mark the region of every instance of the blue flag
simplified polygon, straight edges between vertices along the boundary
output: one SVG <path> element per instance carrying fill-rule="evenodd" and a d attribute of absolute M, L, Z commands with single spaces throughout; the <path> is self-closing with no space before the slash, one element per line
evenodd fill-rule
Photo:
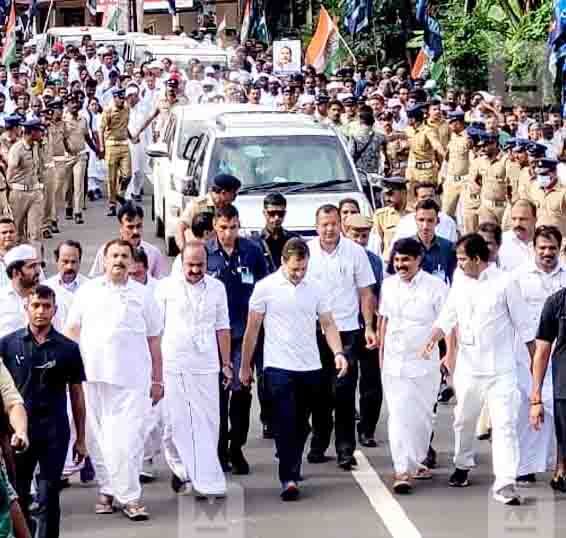
<path fill-rule="evenodd" d="M 566 0 L 554 0 L 553 17 L 553 24 L 549 36 L 549 46 L 556 49 L 562 44 L 564 43 L 566 35 Z"/>
<path fill-rule="evenodd" d="M 28 16 L 30 20 L 34 18 L 37 15 L 38 11 L 38 1 L 36 0 L 31 0 L 30 5 L 28 12 Z"/>
<path fill-rule="evenodd" d="M 345 25 L 350 33 L 352 35 L 362 31 L 369 26 L 372 14 L 373 4 L 373 0 L 346 0 L 344 7 L 344 19 Z"/>
<path fill-rule="evenodd" d="M 176 7 L 176 0 L 168 0 L 168 8 L 169 14 L 174 15 L 176 15 L 177 12 Z"/>
<path fill-rule="evenodd" d="M 424 48 L 428 57 L 434 61 L 438 60 L 442 56 L 443 50 L 443 43 L 440 25 L 437 19 L 431 16 L 428 12 L 428 0 L 418 0 L 416 15 L 417 21 L 424 27 Z"/>

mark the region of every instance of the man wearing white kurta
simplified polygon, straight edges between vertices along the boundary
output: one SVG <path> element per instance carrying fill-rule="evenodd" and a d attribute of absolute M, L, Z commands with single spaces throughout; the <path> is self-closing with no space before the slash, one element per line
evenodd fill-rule
<path fill-rule="evenodd" d="M 499 266 L 504 271 L 512 271 L 516 269 L 527 261 L 534 259 L 534 251 L 532 242 L 536 221 L 536 208 L 530 201 L 521 199 L 515 202 L 512 207 L 511 212 L 512 229 L 503 233 L 501 246 L 499 252 Z"/>
<path fill-rule="evenodd" d="M 525 314 L 525 306 L 516 286 L 512 286 L 507 276 L 489 263 L 489 249 L 484 239 L 479 234 L 470 234 L 461 238 L 456 245 L 458 263 L 464 275 L 452 288 L 440 315 L 434 325 L 431 338 L 425 349 L 425 353 L 432 354 L 438 341 L 458 326 L 459 351 L 454 378 L 454 384 L 457 400 L 454 425 L 455 435 L 455 471 L 450 478 L 450 485 L 454 487 L 465 487 L 469 485 L 468 476 L 469 470 L 475 466 L 475 428 L 484 401 L 486 400 L 492 423 L 492 455 L 495 478 L 493 489 L 494 499 L 505 504 L 516 505 L 522 502 L 516 491 L 515 484 L 519 463 L 519 448 L 517 425 L 520 397 L 517 378 L 517 364 L 514 354 L 514 335 L 516 330 L 532 354 L 534 347 Z M 447 364 L 448 369 L 453 370 L 453 365 Z"/>
<path fill-rule="evenodd" d="M 218 379 L 221 358 L 224 377 L 229 381 L 232 377 L 230 358 L 230 326 L 226 291 L 222 282 L 206 275 L 207 255 L 202 242 L 190 241 L 183 250 L 183 275 L 174 275 L 160 282 L 155 293 L 164 316 L 163 350 L 165 382 L 168 388 L 165 400 L 165 448 L 166 460 L 174 475 L 174 489 L 180 493 L 186 492 L 190 482 L 195 493 L 202 495 L 221 496 L 226 493 L 226 481 L 217 453 L 220 422 L 220 389 Z"/>
<path fill-rule="evenodd" d="M 554 468 L 556 455 L 555 450 L 555 437 L 552 417 L 554 416 L 553 401 L 553 387 L 551 369 L 547 370 L 542 393 L 545 414 L 549 418 L 543 422 L 540 430 L 535 430 L 529 423 L 530 397 L 532 389 L 531 362 L 530 357 L 516 337 L 519 385 L 521 396 L 521 405 L 519 413 L 519 425 L 520 462 L 518 473 L 518 485 L 526 485 L 536 482 L 535 473 L 542 473 Z M 566 286 L 566 271 L 559 263 L 559 255 L 563 237 L 557 227 L 543 226 L 536 229 L 534 237 L 535 260 L 527 262 L 513 273 L 513 277 L 527 306 L 525 314 L 534 338 L 536 333 L 544 304 L 549 297 Z"/>
<path fill-rule="evenodd" d="M 383 366 L 382 375 L 384 394 L 389 412 L 388 425 L 389 440 L 395 473 L 394 492 L 407 494 L 411 489 L 410 477 L 422 479 L 431 477 L 430 471 L 420 463 L 426 458 L 433 429 L 434 408 L 441 380 L 438 345 L 434 350 L 429 360 L 423 360 L 421 353 L 448 294 L 448 288 L 444 281 L 420 269 L 423 253 L 420 243 L 414 239 L 408 238 L 397 241 L 393 262 L 396 272 L 394 276 L 384 281 L 379 312 L 382 317 Z"/>
<path fill-rule="evenodd" d="M 96 507 L 97 514 L 112 513 L 114 499 L 119 502 L 125 515 L 135 521 L 148 519 L 148 514 L 141 501 L 141 489 L 139 475 L 142 468 L 144 444 L 144 425 L 150 404 L 149 393 L 156 404 L 163 396 L 163 386 L 160 341 L 162 326 L 159 308 L 151 292 L 144 286 L 128 277 L 128 269 L 133 257 L 133 247 L 125 240 L 114 240 L 107 243 L 104 250 L 105 275 L 83 285 L 77 293 L 67 320 L 67 334 L 79 342 L 87 376 L 86 391 L 87 417 L 87 444 L 96 472 L 100 495 Z"/>

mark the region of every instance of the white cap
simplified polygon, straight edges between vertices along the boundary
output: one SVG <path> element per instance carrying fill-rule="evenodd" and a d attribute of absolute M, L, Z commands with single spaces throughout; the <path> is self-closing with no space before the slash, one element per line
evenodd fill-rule
<path fill-rule="evenodd" d="M 385 65 L 382 69 L 382 73 L 389 72 L 389 73 L 393 71 L 392 70 L 390 67 L 386 66 Z"/>
<path fill-rule="evenodd" d="M 374 98 L 378 97 L 382 99 L 384 99 L 384 97 L 381 91 L 376 89 L 369 94 L 369 98 Z"/>
<path fill-rule="evenodd" d="M 486 103 L 490 103 L 494 100 L 494 96 L 487 92 L 483 91 L 479 91 L 475 93 L 479 94 L 482 97 Z"/>
<path fill-rule="evenodd" d="M 236 71 L 232 71 L 229 75 L 229 81 L 232 82 L 239 82 L 240 78 L 240 73 Z"/>
<path fill-rule="evenodd" d="M 148 67 L 151 69 L 163 69 L 163 66 L 161 62 L 157 61 L 154 61 L 150 63 Z"/>
<path fill-rule="evenodd" d="M 343 101 L 348 98 L 352 98 L 354 97 L 352 93 L 338 93 L 336 97 L 338 100 Z"/>
<path fill-rule="evenodd" d="M 205 74 L 208 75 L 213 75 L 216 73 L 215 69 L 211 66 L 207 66 L 204 71 Z"/>
<path fill-rule="evenodd" d="M 239 78 L 240 85 L 241 84 L 245 84 L 251 81 L 252 79 L 251 75 L 250 74 L 246 72 L 247 73 L 240 73 Z"/>
<path fill-rule="evenodd" d="M 302 107 L 306 105 L 311 105 L 315 104 L 315 97 L 312 95 L 303 95 L 299 98 L 298 102 L 298 106 Z"/>
<path fill-rule="evenodd" d="M 402 105 L 401 101 L 397 98 L 392 98 L 388 100 L 387 106 L 391 109 L 397 107 L 402 107 Z"/>
<path fill-rule="evenodd" d="M 332 90 L 339 90 L 343 88 L 344 87 L 342 83 L 340 82 L 332 82 L 326 86 L 329 91 Z"/>
<path fill-rule="evenodd" d="M 435 90 L 437 86 L 436 81 L 434 80 L 428 79 L 424 84 L 423 88 L 426 90 Z"/>
<path fill-rule="evenodd" d="M 7 268 L 14 263 L 21 261 L 26 262 L 32 260 L 38 260 L 38 256 L 35 248 L 30 245 L 26 244 L 22 244 L 14 247 L 7 252 L 4 257 L 4 263 Z"/>
<path fill-rule="evenodd" d="M 127 97 L 131 95 L 137 95 L 139 94 L 139 90 L 138 86 L 134 84 L 131 84 L 127 86 L 125 96 Z"/>

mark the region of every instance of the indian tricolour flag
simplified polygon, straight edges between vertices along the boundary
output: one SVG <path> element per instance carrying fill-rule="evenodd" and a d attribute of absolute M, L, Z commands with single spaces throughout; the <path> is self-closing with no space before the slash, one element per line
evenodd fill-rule
<path fill-rule="evenodd" d="M 308 65 L 312 65 L 318 72 L 322 72 L 330 68 L 336 59 L 339 47 L 337 26 L 325 8 L 321 6 L 317 27 L 306 53 L 305 60 Z"/>
<path fill-rule="evenodd" d="M 6 30 L 6 36 L 2 56 L 2 62 L 4 65 L 8 65 L 16 60 L 16 23 L 15 0 L 13 0 L 11 4 L 11 8 Z"/>

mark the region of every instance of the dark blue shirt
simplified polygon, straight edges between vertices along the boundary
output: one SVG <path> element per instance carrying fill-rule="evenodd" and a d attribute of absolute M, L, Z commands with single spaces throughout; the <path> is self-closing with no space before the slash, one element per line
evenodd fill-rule
<path fill-rule="evenodd" d="M 373 292 L 376 298 L 379 299 L 380 291 L 383 280 L 383 264 L 381 258 L 376 254 L 370 251 L 366 250 L 369 260 L 376 282 L 375 284 L 371 286 Z"/>
<path fill-rule="evenodd" d="M 246 327 L 250 298 L 256 283 L 268 274 L 267 266 L 264 255 L 260 247 L 253 241 L 243 238 L 238 238 L 234 250 L 230 256 L 223 249 L 216 238 L 207 241 L 208 261 L 208 274 L 222 281 L 226 288 L 231 329 L 231 338 L 236 339 L 242 338 Z"/>
<path fill-rule="evenodd" d="M 31 424 L 49 422 L 68 422 L 67 405 L 67 385 L 79 384 L 86 380 L 82 358 L 77 344 L 52 328 L 43 344 L 38 344 L 27 327 L 4 336 L 0 341 L 0 354 L 6 367 L 12 376 L 17 387 L 24 400 L 24 404 Z"/>
<path fill-rule="evenodd" d="M 437 236 L 436 235 L 429 250 L 427 249 L 418 236 L 412 237 L 421 243 L 424 253 L 421 267 L 423 270 L 440 278 L 449 285 L 452 283 L 453 275 L 457 266 L 457 262 L 454 245 L 451 241 Z M 393 265 L 394 253 L 394 249 L 391 254 L 390 261 L 387 270 L 388 274 L 394 274 L 395 270 Z"/>

